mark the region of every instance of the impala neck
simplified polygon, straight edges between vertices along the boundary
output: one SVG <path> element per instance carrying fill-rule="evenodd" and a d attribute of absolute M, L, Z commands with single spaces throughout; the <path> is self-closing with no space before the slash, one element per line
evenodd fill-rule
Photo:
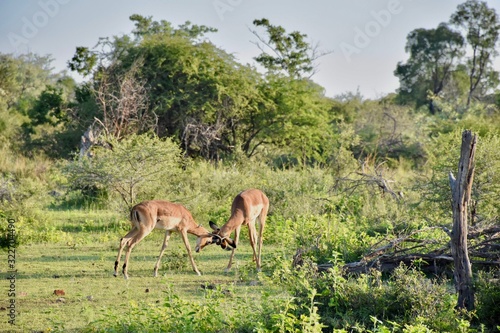
<path fill-rule="evenodd" d="M 222 237 L 226 237 L 230 235 L 236 228 L 242 224 L 244 219 L 242 218 L 238 218 L 234 216 L 232 216 L 225 225 L 222 226 L 220 230 L 219 235 Z"/>
<path fill-rule="evenodd" d="M 188 228 L 188 233 L 192 234 L 199 237 L 202 236 L 209 234 L 210 232 L 201 225 L 194 224 L 189 230 Z"/>

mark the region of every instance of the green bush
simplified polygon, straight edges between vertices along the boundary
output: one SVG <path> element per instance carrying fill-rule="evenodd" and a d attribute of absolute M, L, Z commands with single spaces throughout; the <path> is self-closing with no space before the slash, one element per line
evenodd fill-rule
<path fill-rule="evenodd" d="M 416 193 L 420 193 L 418 207 L 422 216 L 428 215 L 427 220 L 436 225 L 440 225 L 451 222 L 451 212 L 449 204 L 451 190 L 450 189 L 448 176 L 451 171 L 456 176 L 460 157 L 461 137 L 462 130 L 456 130 L 448 134 L 441 135 L 435 139 L 432 145 L 433 156 L 429 160 L 429 170 L 427 174 L 422 174 L 417 180 L 413 189 Z M 483 136 L 479 136 L 476 148 L 474 181 L 471 196 L 473 207 L 475 213 L 469 223 L 474 224 L 482 222 L 491 223 L 500 213 L 497 203 L 497 194 L 500 190 L 500 152 L 496 148 L 500 143 L 500 137 L 496 134 L 488 134 Z"/>
<path fill-rule="evenodd" d="M 100 140 L 105 143 L 105 147 L 95 147 L 93 157 L 86 157 L 77 158 L 71 163 L 67 164 L 64 171 L 72 188 L 100 195 L 110 190 L 120 197 L 128 209 L 139 199 L 153 199 L 159 191 L 165 188 L 170 188 L 170 180 L 176 177 L 181 171 L 182 161 L 180 148 L 169 139 L 162 139 L 146 134 L 142 135 L 131 135 L 120 141 L 114 138 L 101 138 Z"/>
<path fill-rule="evenodd" d="M 449 282 L 445 280 L 441 281 L 429 279 L 415 268 L 402 266 L 396 269 L 388 279 L 384 279 L 379 271 L 374 270 L 367 274 L 356 276 L 344 276 L 341 263 L 336 263 L 327 273 L 318 273 L 313 263 L 309 261 L 304 262 L 300 268 L 292 267 L 289 261 L 278 259 L 278 261 L 271 275 L 265 279 L 268 283 L 285 288 L 293 298 L 287 306 L 292 318 L 310 314 L 311 308 L 307 309 L 306 304 L 313 304 L 317 309 L 318 321 L 330 330 L 339 329 L 366 331 L 374 324 L 374 318 L 386 328 L 397 322 L 398 327 L 405 327 L 409 330 L 416 331 L 419 326 L 438 332 L 458 332 L 461 321 L 456 321 L 457 315 L 454 309 L 456 298 L 450 287 Z"/>
<path fill-rule="evenodd" d="M 16 246 L 37 243 L 56 243 L 64 241 L 71 241 L 73 236 L 55 227 L 53 223 L 47 219 L 45 215 L 40 213 L 37 209 L 28 205 L 22 203 L 18 203 L 13 205 L 4 206 L 4 210 L 0 212 L 0 243 L 4 248 L 7 243 L 8 224 L 7 221 L 10 220 L 14 221 L 16 238 L 15 243 Z"/>
<path fill-rule="evenodd" d="M 500 329 L 500 281 L 498 278 L 498 270 L 491 272 L 479 272 L 476 276 L 475 281 L 476 285 L 475 286 L 477 302 L 477 313 L 478 321 L 488 327 Z"/>

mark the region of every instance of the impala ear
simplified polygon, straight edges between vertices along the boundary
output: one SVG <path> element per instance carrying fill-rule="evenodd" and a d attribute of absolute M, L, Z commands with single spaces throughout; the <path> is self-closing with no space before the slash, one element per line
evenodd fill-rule
<path fill-rule="evenodd" d="M 221 230 L 220 229 L 213 221 L 209 221 L 209 224 L 212 229 L 217 232 Z"/>

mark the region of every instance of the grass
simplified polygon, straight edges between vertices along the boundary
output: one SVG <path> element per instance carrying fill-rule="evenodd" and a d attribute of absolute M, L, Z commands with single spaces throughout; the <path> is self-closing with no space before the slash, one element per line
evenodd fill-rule
<path fill-rule="evenodd" d="M 127 221 L 112 213 L 91 211 L 48 211 L 44 212 L 56 227 L 68 234 L 70 241 L 48 244 L 21 245 L 16 251 L 16 326 L 7 325 L 6 314 L 0 327 L 6 332 L 46 332 L 53 331 L 78 332 L 90 323 L 112 313 L 123 313 L 133 305 L 161 303 L 169 291 L 189 301 L 201 300 L 207 292 L 206 287 L 227 289 L 230 296 L 229 307 L 232 302 L 257 302 L 264 287 L 259 283 L 249 244 L 245 236 L 242 240 L 236 254 L 232 270 L 228 273 L 224 273 L 230 254 L 213 245 L 193 256 L 203 276 L 198 276 L 193 272 L 180 236 L 174 233 L 163 259 L 158 278 L 153 277 L 153 268 L 160 250 L 164 232 L 156 230 L 133 249 L 129 265 L 130 280 L 113 277 L 113 268 L 120 238 L 128 231 L 129 226 Z M 263 260 L 283 250 L 275 246 L 264 245 Z M 9 280 L 1 279 L 0 286 L 3 291 L 8 290 Z M 7 308 L 9 299 L 1 297 L 0 308 Z M 191 246 L 194 252 L 195 238 L 190 236 Z M 63 290 L 65 295 L 55 295 L 54 290 Z M 2 273 L 6 272 L 6 266 L 2 266 Z M 3 261 L 7 262 L 7 252 Z"/>

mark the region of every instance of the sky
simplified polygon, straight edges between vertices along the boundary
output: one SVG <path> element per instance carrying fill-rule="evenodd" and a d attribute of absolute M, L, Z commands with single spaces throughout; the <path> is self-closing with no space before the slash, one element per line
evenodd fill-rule
<path fill-rule="evenodd" d="M 227 52 L 233 54 L 240 63 L 256 65 L 254 59 L 261 52 L 256 45 L 257 39 L 250 30 L 256 30 L 252 22 L 256 19 L 266 18 L 274 25 L 281 25 L 287 32 L 298 31 L 308 36 L 308 41 L 326 53 L 316 61 L 317 71 L 311 79 L 325 88 L 326 96 L 333 97 L 346 93 L 359 93 L 365 98 L 377 99 L 395 91 L 400 84 L 393 73 L 399 61 L 406 61 L 405 45 L 408 33 L 417 28 L 435 29 L 440 22 L 446 22 L 464 0 L 317 0 L 301 1 L 295 0 L 91 0 L 0 0 L 0 52 L 17 55 L 29 52 L 52 56 L 55 71 L 65 70 L 77 46 L 94 47 L 100 38 L 130 34 L 134 24 L 128 19 L 133 13 L 151 17 L 155 20 L 166 20 L 177 26 L 186 22 L 216 28 L 219 32 L 207 34 L 210 41 Z M 500 0 L 486 0 L 488 6 L 500 14 Z M 497 57 L 494 66 L 496 70 L 500 70 L 500 61 Z M 262 36 L 264 30 L 257 30 Z M 80 81 L 81 77 L 73 76 Z"/>

